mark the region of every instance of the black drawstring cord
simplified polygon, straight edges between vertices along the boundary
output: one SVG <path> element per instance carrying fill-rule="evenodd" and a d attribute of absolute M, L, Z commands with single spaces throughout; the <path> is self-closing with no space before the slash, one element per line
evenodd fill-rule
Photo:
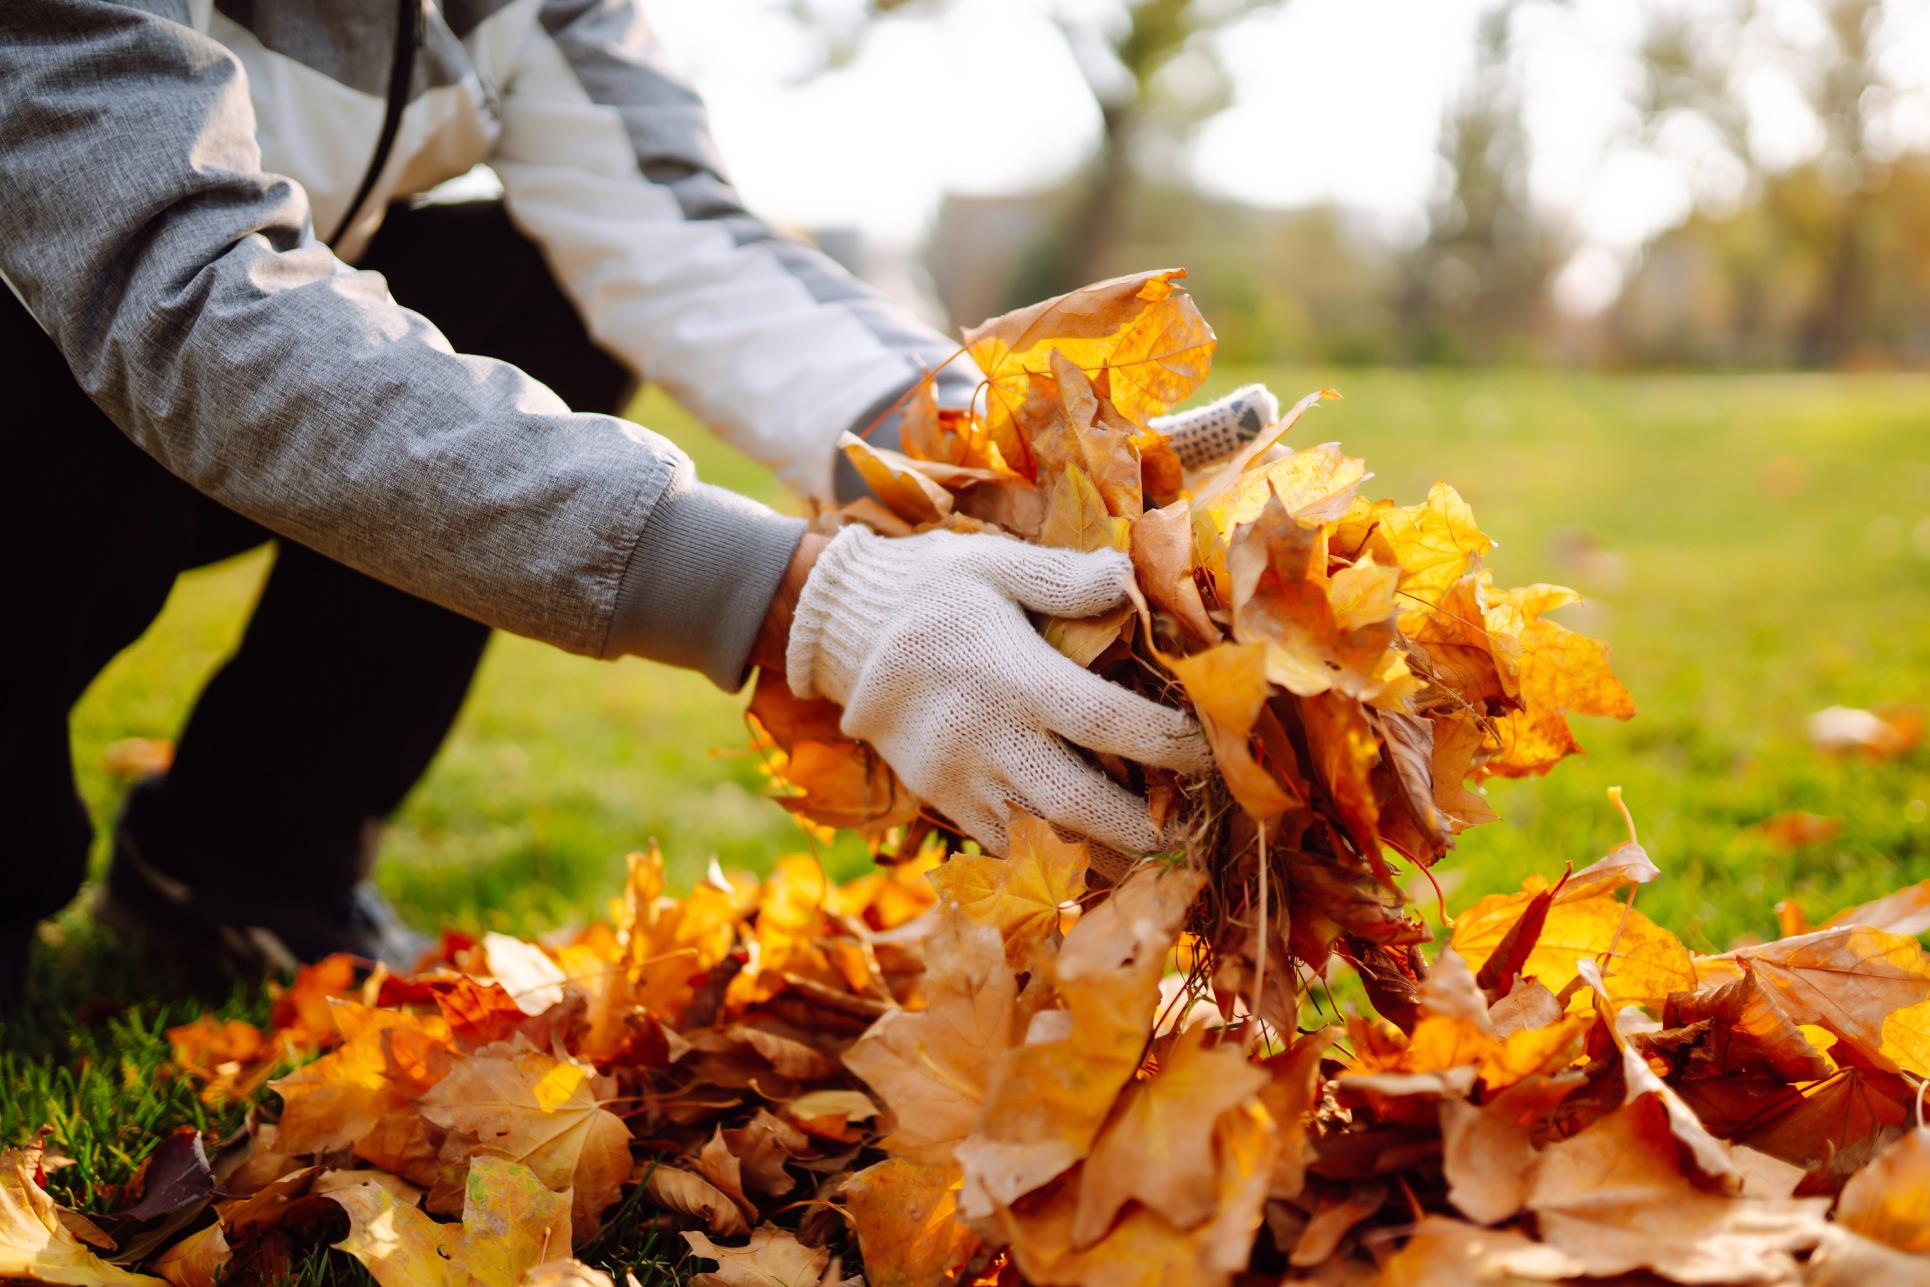
<path fill-rule="evenodd" d="M 424 38 L 422 0 L 398 0 L 396 32 L 385 114 L 374 153 L 355 194 L 327 242 L 332 248 L 339 243 L 367 200 L 389 158 L 408 100 L 416 52 Z"/>

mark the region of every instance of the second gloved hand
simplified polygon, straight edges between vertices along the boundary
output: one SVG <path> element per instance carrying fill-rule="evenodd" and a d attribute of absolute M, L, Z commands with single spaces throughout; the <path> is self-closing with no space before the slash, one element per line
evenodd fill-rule
<path fill-rule="evenodd" d="M 872 744 L 913 791 L 942 811 L 994 853 L 1005 854 L 1011 805 L 1127 853 L 1146 853 L 1159 844 L 1143 800 L 1111 781 L 1071 749 L 1075 745 L 1182 772 L 1203 772 L 1211 761 L 1200 731 L 1185 713 L 1147 700 L 1078 666 L 1047 643 L 1028 620 L 1026 609 L 1062 617 L 1092 616 L 1122 603 L 1131 572 L 1129 560 L 1113 550 L 1087 553 L 1033 546 L 1000 536 L 937 532 L 887 539 L 856 525 L 845 528 L 820 554 L 799 597 L 786 652 L 787 681 L 799 697 L 823 696 L 843 705 L 842 731 Z"/>

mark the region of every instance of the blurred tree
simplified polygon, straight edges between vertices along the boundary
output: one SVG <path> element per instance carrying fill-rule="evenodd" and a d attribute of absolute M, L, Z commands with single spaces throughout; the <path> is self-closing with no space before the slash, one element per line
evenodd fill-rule
<path fill-rule="evenodd" d="M 1098 148 L 1067 200 L 1058 203 L 1053 226 L 1023 257 L 1007 292 L 1013 303 L 1044 297 L 1136 266 L 1121 262 L 1117 249 L 1128 212 L 1148 175 L 1148 157 L 1176 163 L 1196 126 L 1231 103 L 1231 88 L 1218 54 L 1215 36 L 1254 11 L 1280 8 L 1281 0 L 1048 0 L 1045 7 L 1065 38 L 1098 108 L 1101 130 Z M 967 0 L 864 0 L 827 11 L 820 0 L 786 0 L 796 22 L 819 34 L 826 66 L 854 57 L 868 22 L 889 15 L 931 14 L 961 5 Z"/>
<path fill-rule="evenodd" d="M 1478 20 L 1473 74 L 1443 115 L 1440 142 L 1441 193 L 1429 207 L 1426 237 L 1406 261 L 1400 296 L 1401 344 L 1407 359 L 1417 361 L 1493 360 L 1517 351 L 1541 333 L 1550 278 L 1560 259 L 1556 235 L 1532 207 L 1528 184 L 1530 142 L 1513 45 L 1516 15 L 1528 0 L 1502 0 L 1485 11 Z"/>
<path fill-rule="evenodd" d="M 1898 5 L 1880 0 L 1816 0 L 1811 25 L 1779 20 L 1753 0 L 1704 0 L 1656 15 L 1642 49 L 1645 88 L 1641 103 L 1644 138 L 1653 142 L 1694 129 L 1743 177 L 1737 194 L 1723 204 L 1750 209 L 1701 213 L 1670 238 L 1673 254 L 1662 261 L 1680 264 L 1690 232 L 1726 245 L 1715 257 L 1740 275 L 1725 284 L 1733 298 L 1726 312 L 1738 331 L 1730 348 L 1750 361 L 1774 355 L 1815 365 L 1840 363 L 1871 338 L 1879 261 L 1873 251 L 1893 162 L 1871 145 L 1893 93 L 1882 71 L 1883 28 Z M 1747 104 L 1751 83 L 1767 80 L 1791 89 L 1814 120 L 1821 143 L 1813 157 L 1794 167 L 1768 150 Z M 1788 292 L 1802 291 L 1792 324 Z M 1748 247 L 1770 254 L 1761 260 Z"/>

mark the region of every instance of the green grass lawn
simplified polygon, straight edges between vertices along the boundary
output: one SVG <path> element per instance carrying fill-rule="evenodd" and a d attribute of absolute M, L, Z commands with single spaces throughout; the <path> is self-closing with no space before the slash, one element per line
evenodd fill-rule
<path fill-rule="evenodd" d="M 1367 492 L 1414 502 L 1437 477 L 1456 483 L 1499 546 L 1490 562 L 1504 584 L 1549 580 L 1575 585 L 1590 601 L 1563 614 L 1570 625 L 1612 641 L 1616 667 L 1641 706 L 1631 724 L 1576 721 L 1588 754 L 1538 781 L 1494 785 L 1501 822 L 1471 832 L 1439 869 L 1453 904 L 1601 854 L 1623 835 L 1603 792 L 1620 783 L 1665 879 L 1641 892 L 1641 907 L 1703 951 L 1775 930 L 1774 903 L 1791 895 L 1814 917 L 1930 874 L 1930 753 L 1886 764 L 1826 759 L 1804 741 L 1804 719 L 1822 706 L 1930 699 L 1930 379 L 1904 376 L 1608 377 L 1572 374 L 1223 371 L 1214 389 L 1263 377 L 1286 399 L 1319 384 L 1339 384 L 1347 401 L 1316 410 L 1295 437 L 1304 443 L 1335 439 L 1377 471 Z M 533 930 L 596 913 L 616 888 L 625 852 L 656 839 L 686 883 L 711 859 L 755 868 L 807 841 L 763 792 L 755 760 L 743 754 L 742 702 L 695 677 L 640 662 L 599 663 L 499 637 L 451 742 L 392 827 L 379 880 L 420 923 Z M 189 1009 L 146 1002 L 85 1025 L 68 1008 L 5 1033 L 0 1130 L 18 1137 L 54 1114 L 69 1150 L 92 1149 L 87 1175 L 123 1177 L 159 1123 L 193 1118 L 192 1097 L 150 1076 L 166 1052 L 159 1027 Z M 105 829 L 121 789 L 100 767 L 104 747 L 125 736 L 171 737 L 199 683 L 235 641 L 266 560 L 258 553 L 183 579 L 159 624 L 101 677 L 74 714 L 75 751 L 88 801 Z M 40 968 L 45 990 L 67 1008 L 101 991 L 125 999 L 136 984 L 76 910 L 52 928 Z M 653 395 L 636 415 L 687 445 L 706 478 L 776 500 L 770 477 L 702 436 L 679 410 Z M 1752 829 L 1765 817 L 1795 808 L 1839 818 L 1838 839 L 1789 854 Z M 834 873 L 850 874 L 866 860 L 848 843 L 826 855 Z"/>

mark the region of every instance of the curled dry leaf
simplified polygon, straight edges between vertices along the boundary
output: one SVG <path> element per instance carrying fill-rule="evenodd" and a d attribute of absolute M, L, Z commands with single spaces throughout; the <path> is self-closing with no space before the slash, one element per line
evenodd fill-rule
<path fill-rule="evenodd" d="M 682 1235 L 695 1255 L 717 1262 L 717 1271 L 697 1274 L 691 1280 L 693 1287 L 815 1287 L 831 1261 L 827 1250 L 803 1245 L 791 1232 L 765 1224 L 750 1232 L 749 1242 L 743 1247 L 720 1246 L 701 1233 L 686 1230 Z"/>
<path fill-rule="evenodd" d="M 223 1227 L 217 1222 L 191 1234 L 172 1245 L 152 1262 L 153 1271 L 174 1287 L 215 1287 L 230 1261 L 231 1251 Z"/>
<path fill-rule="evenodd" d="M 742 1210 L 734 1200 L 703 1177 L 683 1169 L 659 1163 L 651 1165 L 642 1180 L 645 1194 L 652 1203 L 665 1209 L 701 1219 L 712 1232 L 724 1237 L 741 1236 L 750 1231 Z"/>
<path fill-rule="evenodd" d="M 35 1175 L 40 1166 L 41 1150 L 37 1145 L 0 1152 L 0 1277 L 90 1287 L 160 1287 L 161 1279 L 120 1268 L 100 1258 L 71 1233 L 60 1220 L 58 1204 L 36 1183 Z"/>
<path fill-rule="evenodd" d="M 1930 1257 L 1930 1130 L 1920 1124 L 1900 1138 L 1848 1181 L 1839 1197 L 1836 1210 L 1837 1224 L 1855 1234 L 1906 1253 Z M 1930 1277 L 1930 1260 L 1924 1261 L 1917 1271 Z"/>

